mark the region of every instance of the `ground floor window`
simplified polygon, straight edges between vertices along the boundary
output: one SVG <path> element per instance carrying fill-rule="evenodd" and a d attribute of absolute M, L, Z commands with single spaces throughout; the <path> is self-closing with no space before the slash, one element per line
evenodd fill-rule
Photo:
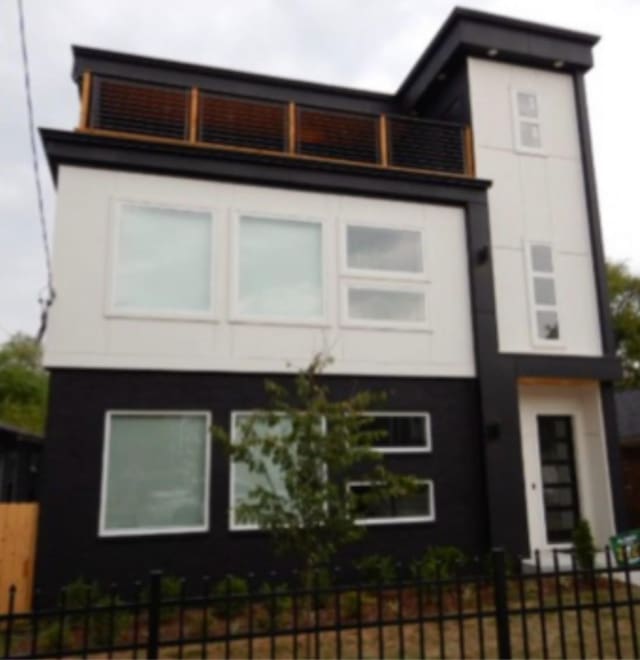
<path fill-rule="evenodd" d="M 348 482 L 347 487 L 356 497 L 356 501 L 360 500 L 357 514 L 359 523 L 368 525 L 380 524 L 420 522 L 429 522 L 435 520 L 434 493 L 433 481 L 427 480 L 422 480 L 415 491 L 410 494 L 400 497 L 391 497 L 380 499 L 376 499 L 375 504 L 368 500 L 367 495 L 378 486 L 374 482 L 358 481 Z"/>
<path fill-rule="evenodd" d="M 103 457 L 100 521 L 100 535 L 105 536 L 195 532 L 208 530 L 208 514 L 210 459 L 210 414 L 202 412 L 109 412 L 106 417 Z"/>

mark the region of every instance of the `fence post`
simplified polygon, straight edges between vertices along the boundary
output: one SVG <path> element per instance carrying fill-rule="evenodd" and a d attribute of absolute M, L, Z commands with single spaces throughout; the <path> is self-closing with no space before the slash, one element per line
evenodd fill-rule
<path fill-rule="evenodd" d="M 152 659 L 158 658 L 159 648 L 159 630 L 162 574 L 162 570 L 155 570 L 150 572 L 150 582 L 148 612 L 148 628 L 147 651 L 147 658 Z"/>
<path fill-rule="evenodd" d="M 512 658 L 511 651 L 511 646 L 509 622 L 506 565 L 505 551 L 501 548 L 494 548 L 492 551 L 495 609 L 498 650 L 498 657 L 504 660 Z"/>

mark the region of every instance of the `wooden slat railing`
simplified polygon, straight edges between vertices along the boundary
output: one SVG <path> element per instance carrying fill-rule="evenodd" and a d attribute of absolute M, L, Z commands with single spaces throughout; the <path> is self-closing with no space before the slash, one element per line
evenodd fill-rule
<path fill-rule="evenodd" d="M 460 124 L 393 115 L 378 115 L 338 111 L 283 102 L 229 96 L 198 88 L 165 86 L 93 75 L 88 72 L 83 75 L 82 104 L 79 131 L 108 136 L 247 152 L 275 154 L 294 158 L 349 163 L 354 165 L 464 177 L 474 177 L 473 144 L 470 127 Z"/>

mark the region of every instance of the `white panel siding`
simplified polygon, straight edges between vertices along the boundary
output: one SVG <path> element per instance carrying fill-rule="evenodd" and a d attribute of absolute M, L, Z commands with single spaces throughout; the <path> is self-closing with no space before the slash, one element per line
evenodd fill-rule
<path fill-rule="evenodd" d="M 585 197 L 573 84 L 571 75 L 470 58 L 468 63 L 477 175 L 494 181 L 489 193 L 490 222 L 500 350 L 504 352 L 569 354 L 594 356 L 602 354 L 602 348 Z M 540 241 L 552 245 L 554 252 L 561 339 L 557 346 L 536 344 L 531 327 L 525 250 L 527 241 Z M 527 154 L 515 149 L 512 97 L 514 89 L 537 93 L 543 148 L 541 154 Z"/>
<path fill-rule="evenodd" d="M 60 170 L 54 257 L 57 297 L 52 309 L 45 345 L 45 363 L 51 367 L 284 372 L 306 366 L 314 354 L 324 349 L 334 357 L 332 373 L 471 377 L 475 375 L 464 213 L 460 208 L 335 195 L 63 166 Z M 215 225 L 215 320 L 148 317 L 134 318 L 114 313 L 109 304 L 114 216 L 121 200 L 212 211 Z M 324 288 L 327 314 L 321 322 L 304 324 L 232 320 L 232 226 L 238 211 L 277 216 L 318 219 L 324 226 Z M 340 312 L 342 227 L 348 220 L 418 227 L 426 236 L 427 329 L 378 329 L 345 327 Z"/>

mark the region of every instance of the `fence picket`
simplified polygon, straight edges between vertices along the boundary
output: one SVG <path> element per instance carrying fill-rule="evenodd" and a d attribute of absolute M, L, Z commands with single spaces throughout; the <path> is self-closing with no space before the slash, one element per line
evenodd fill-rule
<path fill-rule="evenodd" d="M 507 557 L 502 549 L 492 551 L 490 572 L 471 564 L 452 573 L 435 566 L 434 575 L 410 574 L 405 567 L 386 579 L 351 581 L 345 571 L 335 571 L 328 583 L 317 574 L 301 588 L 299 576 L 270 573 L 262 578 L 251 573 L 244 589 L 239 578 L 228 577 L 212 589 L 208 576 L 191 593 L 182 579 L 178 595 L 160 571 L 151 572 L 143 595 L 139 581 L 133 591 L 113 585 L 105 598 L 94 583 L 62 590 L 59 598 L 35 596 L 32 611 L 16 610 L 17 589 L 8 590 L 8 613 L 0 615 L 0 654 L 4 657 L 158 657 L 161 652 L 187 658 L 196 651 L 203 657 L 233 657 L 243 648 L 249 657 L 319 657 L 328 653 L 337 657 L 476 657 L 495 656 L 586 657 L 608 655 L 637 657 L 637 619 L 640 592 L 632 583 L 629 564 L 613 565 L 609 556 L 605 567 L 578 571 L 573 556 L 572 571 L 562 571 L 556 554 L 542 572 L 539 554 L 532 566 L 521 560 L 513 573 L 507 572 Z"/>

